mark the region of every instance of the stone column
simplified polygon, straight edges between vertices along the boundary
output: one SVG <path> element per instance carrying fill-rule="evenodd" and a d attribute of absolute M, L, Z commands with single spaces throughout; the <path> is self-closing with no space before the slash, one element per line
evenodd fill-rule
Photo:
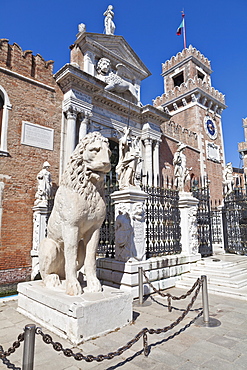
<path fill-rule="evenodd" d="M 155 144 L 154 149 L 153 162 L 153 166 L 154 182 L 154 186 L 158 186 L 157 180 L 159 176 L 159 143 L 160 145 L 159 141 L 156 141 Z"/>
<path fill-rule="evenodd" d="M 66 142 L 65 149 L 65 165 L 66 165 L 68 161 L 71 154 L 75 148 L 76 132 L 76 126 L 77 112 L 71 107 L 70 106 L 66 113 L 67 119 L 67 126 L 65 144 Z"/>
<path fill-rule="evenodd" d="M 90 117 L 93 114 L 91 114 L 87 112 L 85 112 L 85 115 L 81 114 L 80 116 L 81 120 L 79 132 L 79 141 L 87 134 L 89 121 Z"/>
<path fill-rule="evenodd" d="M 33 243 L 31 252 L 32 264 L 32 269 L 31 278 L 33 281 L 39 272 L 39 245 L 42 240 L 46 237 L 47 223 L 48 218 L 51 212 L 48 206 L 49 205 L 41 204 L 40 205 L 34 206 L 33 209 Z"/>
<path fill-rule="evenodd" d="M 153 155 L 152 150 L 152 139 L 150 138 L 146 138 L 144 139 L 145 149 L 145 176 L 147 172 L 148 173 L 149 179 L 149 184 L 151 184 L 152 180 L 153 169 L 152 162 Z"/>
<path fill-rule="evenodd" d="M 115 259 L 122 262 L 133 261 L 142 261 L 146 259 L 145 232 L 145 214 L 144 203 L 148 195 L 137 187 L 132 187 L 130 188 L 114 192 L 111 196 L 115 206 L 116 231 L 115 236 Z"/>
<path fill-rule="evenodd" d="M 182 254 L 188 256 L 194 255 L 195 260 L 200 260 L 201 256 L 198 251 L 199 246 L 197 230 L 197 223 L 196 219 L 198 204 L 199 200 L 193 197 L 191 193 L 187 192 L 179 192 L 179 207 L 181 215 L 181 232 Z"/>

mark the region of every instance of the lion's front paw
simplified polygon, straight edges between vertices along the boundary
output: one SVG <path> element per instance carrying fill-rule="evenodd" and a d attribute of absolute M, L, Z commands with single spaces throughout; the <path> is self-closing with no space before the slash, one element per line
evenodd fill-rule
<path fill-rule="evenodd" d="M 60 286 L 61 284 L 59 277 L 57 274 L 50 274 L 46 276 L 43 280 L 44 283 L 47 288 L 56 288 Z"/>
<path fill-rule="evenodd" d="M 73 296 L 82 294 L 82 289 L 80 284 L 78 280 L 76 279 L 72 279 L 74 280 L 67 280 L 66 283 L 66 294 Z"/>
<path fill-rule="evenodd" d="M 88 279 L 87 282 L 87 287 L 86 291 L 89 292 L 100 292 L 102 291 L 102 287 L 99 280 L 96 278 L 92 279 Z"/>

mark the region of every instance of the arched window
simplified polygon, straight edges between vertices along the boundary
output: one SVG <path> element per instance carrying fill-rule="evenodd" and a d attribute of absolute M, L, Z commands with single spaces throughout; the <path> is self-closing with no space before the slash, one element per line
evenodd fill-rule
<path fill-rule="evenodd" d="M 12 107 L 10 103 L 8 95 L 4 88 L 0 85 L 0 155 L 7 155 L 8 151 L 7 150 L 7 141 L 8 121 L 8 114 Z"/>
<path fill-rule="evenodd" d="M 2 126 L 3 111 L 4 104 L 4 101 L 2 97 L 0 95 L 0 134 L 1 136 Z"/>

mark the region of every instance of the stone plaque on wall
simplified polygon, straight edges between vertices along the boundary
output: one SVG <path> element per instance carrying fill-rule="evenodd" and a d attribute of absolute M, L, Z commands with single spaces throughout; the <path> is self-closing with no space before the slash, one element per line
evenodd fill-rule
<path fill-rule="evenodd" d="M 24 121 L 22 123 L 22 131 L 21 144 L 40 148 L 49 150 L 53 150 L 53 148 L 54 130 L 48 127 L 43 126 Z"/>
<path fill-rule="evenodd" d="M 207 158 L 215 162 L 220 162 L 220 148 L 219 146 L 215 144 L 210 142 L 206 142 L 207 148 Z"/>

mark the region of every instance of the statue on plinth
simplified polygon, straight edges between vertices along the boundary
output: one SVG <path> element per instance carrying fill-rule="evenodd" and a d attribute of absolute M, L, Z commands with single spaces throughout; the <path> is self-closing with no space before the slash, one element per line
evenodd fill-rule
<path fill-rule="evenodd" d="M 43 162 L 43 169 L 39 172 L 37 176 L 38 184 L 38 189 L 35 195 L 36 200 L 35 201 L 35 206 L 40 205 L 48 206 L 47 205 L 49 200 L 53 198 L 53 193 L 51 175 L 49 171 L 50 165 L 48 161 Z"/>
<path fill-rule="evenodd" d="M 174 169 L 175 185 L 178 190 L 180 191 L 184 191 L 184 187 L 185 183 L 189 180 L 190 176 L 189 175 L 189 171 L 193 168 L 188 169 L 186 166 L 186 157 L 183 151 L 186 147 L 186 145 L 180 142 L 176 145 L 178 146 L 177 150 L 174 155 L 173 161 Z"/>
<path fill-rule="evenodd" d="M 136 169 L 141 157 L 140 150 L 140 139 L 136 138 L 133 140 L 129 137 L 130 131 L 129 127 L 124 127 L 124 135 L 120 138 L 119 143 L 119 161 L 116 167 L 116 172 L 118 176 L 119 190 L 122 190 L 126 188 L 132 187 L 136 187 L 135 180 Z"/>
<path fill-rule="evenodd" d="M 115 28 L 116 28 L 114 23 L 113 20 L 114 14 L 113 10 L 113 6 L 111 5 L 109 5 L 107 9 L 104 13 L 103 15 L 105 16 L 104 24 L 105 26 L 105 34 L 108 35 L 114 35 Z"/>
<path fill-rule="evenodd" d="M 77 273 L 84 265 L 87 282 L 87 292 L 97 292 L 102 290 L 101 285 L 96 276 L 96 252 L 98 245 L 100 228 L 105 218 L 106 208 L 104 194 L 104 177 L 106 173 L 110 171 L 111 166 L 108 139 L 104 138 L 99 132 L 93 132 L 86 135 L 79 143 L 72 154 L 62 177 L 60 186 L 57 191 L 52 212 L 49 219 L 47 229 L 47 237 L 40 243 L 39 252 L 40 273 L 43 281 L 46 286 L 52 288 L 57 287 L 61 285 L 61 280 L 65 279 L 66 293 L 70 295 L 78 295 L 82 293 L 81 286 L 77 278 Z"/>
<path fill-rule="evenodd" d="M 234 186 L 234 181 L 233 170 L 232 163 L 230 162 L 228 162 L 225 167 L 224 171 L 223 172 L 223 182 L 224 194 L 225 196 L 230 194 L 233 190 Z"/>

